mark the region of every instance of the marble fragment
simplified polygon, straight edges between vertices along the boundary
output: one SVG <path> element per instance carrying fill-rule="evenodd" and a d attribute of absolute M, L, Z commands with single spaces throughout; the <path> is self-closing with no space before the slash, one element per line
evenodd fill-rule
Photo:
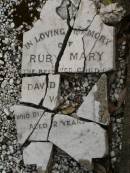
<path fill-rule="evenodd" d="M 74 21 L 74 17 L 75 17 L 78 10 L 78 7 L 80 3 L 79 0 L 69 0 L 71 1 L 66 0 L 62 0 L 61 3 L 56 9 L 57 14 L 62 18 L 62 19 L 67 21 L 68 18 L 70 18 L 70 23 L 73 23 Z"/>
<path fill-rule="evenodd" d="M 80 4 L 81 0 L 70 0 L 72 4 L 76 7 L 78 7 Z"/>
<path fill-rule="evenodd" d="M 49 142 L 31 142 L 31 144 L 24 149 L 23 152 L 23 156 L 24 164 L 27 165 L 37 165 L 37 168 L 43 171 L 44 172 L 46 172 L 48 169 L 49 165 L 51 165 L 51 157 L 53 145 Z"/>
<path fill-rule="evenodd" d="M 49 110 L 53 110 L 57 108 L 59 105 L 59 100 L 60 86 L 59 87 L 60 83 L 60 75 L 55 75 L 49 74 L 48 79 L 49 84 L 48 82 L 47 92 L 43 103 L 43 106 L 49 109 Z"/>
<path fill-rule="evenodd" d="M 18 142 L 21 144 L 23 144 L 29 136 L 29 141 L 33 140 L 34 141 L 45 141 L 47 140 L 48 132 L 49 129 L 51 124 L 51 115 L 53 114 L 49 113 L 45 112 L 45 111 L 40 109 L 36 109 L 31 107 L 19 105 L 15 105 L 17 106 L 13 106 L 12 109 L 14 112 L 16 124 L 17 134 Z"/>
<path fill-rule="evenodd" d="M 108 111 L 108 107 L 107 90 L 107 77 L 104 73 L 95 85 L 94 85 L 92 89 L 86 97 L 84 97 L 84 101 L 83 102 L 79 108 L 77 112 L 78 117 L 79 117 L 96 122 L 101 124 L 108 125 L 110 121 L 110 116 Z"/>
<path fill-rule="evenodd" d="M 49 136 L 49 141 L 51 142 L 60 148 L 67 153 L 73 158 L 77 161 L 79 162 L 82 160 L 88 161 L 91 164 L 93 158 L 100 158 L 104 157 L 107 153 L 108 152 L 108 148 L 106 131 L 98 125 L 94 123 L 81 121 L 75 118 L 66 115 L 58 114 L 54 116 L 54 117 L 51 130 Z"/>
<path fill-rule="evenodd" d="M 46 80 L 46 76 L 35 76 L 33 77 L 24 77 L 22 80 L 22 84 L 21 99 L 20 101 L 23 102 L 32 103 L 38 105 L 39 105 L 39 104 L 44 96 L 45 96 L 46 88 L 47 87 Z"/>
<path fill-rule="evenodd" d="M 112 3 L 108 5 L 107 6 L 102 4 L 100 9 L 100 13 L 101 19 L 102 19 L 104 23 L 111 25 L 114 25 L 118 23 L 122 20 L 125 15 L 126 12 L 124 8 L 117 3 Z"/>
<path fill-rule="evenodd" d="M 84 30 L 88 30 L 86 29 L 90 26 L 93 21 L 93 20 L 97 13 L 97 10 L 95 4 L 93 0 L 81 0 L 79 7 L 79 9 L 76 15 L 76 17 L 73 27 L 75 29 Z M 71 0 L 73 1 L 75 0 Z M 75 5 L 75 2 L 74 3 Z"/>
<path fill-rule="evenodd" d="M 84 45 L 85 59 L 85 71 L 83 71 L 87 73 L 96 72 L 105 72 L 116 69 L 115 68 L 115 47 L 114 49 L 115 43 L 115 39 L 114 41 L 115 36 L 114 33 L 115 35 L 114 27 L 110 26 L 107 25 L 102 22 L 100 16 L 98 15 L 96 15 L 91 25 L 87 31 L 86 32 L 83 38 Z"/>

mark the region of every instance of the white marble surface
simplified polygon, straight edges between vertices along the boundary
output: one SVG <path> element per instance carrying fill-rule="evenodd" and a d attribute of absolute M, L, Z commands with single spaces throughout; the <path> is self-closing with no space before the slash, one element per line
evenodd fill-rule
<path fill-rule="evenodd" d="M 63 2 L 63 6 L 61 2 L 61 0 L 55 1 L 48 0 L 43 8 L 42 12 L 41 13 L 41 20 L 37 21 L 32 29 L 24 34 L 23 39 L 23 48 L 22 69 L 22 73 L 54 73 L 55 71 L 55 66 L 57 59 L 58 56 L 62 48 L 63 42 L 67 32 L 68 28 L 66 14 L 66 7 Z M 59 65 L 59 72 L 81 72 L 83 71 L 84 63 L 83 48 L 83 44 L 82 35 L 77 35 L 73 32 L 72 32 L 68 41 L 64 52 Z M 63 10 L 60 10 L 60 14 L 58 14 L 57 9 L 57 8 L 61 8 Z M 65 14 L 65 18 L 64 20 L 64 16 Z"/>
<path fill-rule="evenodd" d="M 56 8 L 60 5 L 61 1 L 61 0 L 54 1 L 50 0 L 48 0 L 44 6 L 43 5 L 43 10 L 41 11 L 41 15 L 40 20 L 37 21 L 34 26 L 30 31 L 24 33 L 23 38 L 23 47 L 22 68 L 22 73 L 54 73 L 56 60 L 60 50 L 60 47 L 63 42 L 65 35 L 67 31 L 68 27 L 66 23 L 56 12 Z"/>
<path fill-rule="evenodd" d="M 77 112 L 78 117 L 80 117 L 89 120 L 106 125 L 108 125 L 110 121 L 110 116 L 108 110 L 108 106 L 107 89 L 107 77 L 104 73 L 98 81 L 93 87 L 87 96 L 83 98 L 84 100 L 80 107 L 79 108 Z"/>
<path fill-rule="evenodd" d="M 115 47 L 115 42 L 114 37 L 115 39 L 115 34 L 114 27 L 109 26 L 104 24 L 101 20 L 100 16 L 98 14 L 94 19 L 91 25 L 88 30 L 85 34 L 83 38 L 84 43 L 85 57 L 86 58 L 85 65 L 85 72 L 104 72 L 109 71 L 115 69 L 115 50 L 114 45 Z"/>
<path fill-rule="evenodd" d="M 72 0 L 69 9 L 70 16 L 71 18 L 70 22 L 76 30 L 74 30 L 66 37 L 68 29 L 67 20 L 67 1 L 57 0 L 59 1 L 54 1 L 48 0 L 44 6 L 40 16 L 40 20 L 37 21 L 32 29 L 23 35 L 23 48 L 22 69 L 22 73 L 30 73 L 28 74 L 37 73 L 55 73 L 55 66 L 59 60 L 59 64 L 58 71 L 64 73 L 64 72 L 77 73 L 81 72 L 85 69 L 84 73 L 95 72 L 103 72 L 111 70 L 114 68 L 114 28 L 106 25 L 101 22 L 100 16 L 96 14 L 95 6 L 93 2 L 89 0 L 82 0 L 78 12 L 77 9 L 79 1 Z M 60 57 L 60 62 L 59 59 L 59 54 L 62 49 L 64 49 L 63 53 Z M 63 44 L 68 38 L 67 45 Z M 76 16 L 76 20 L 74 22 L 74 16 Z M 77 31 L 78 28 L 81 31 Z"/>
<path fill-rule="evenodd" d="M 43 106 L 49 109 L 49 110 L 53 110 L 57 108 L 59 104 L 59 100 L 60 88 L 60 75 L 55 75 L 49 74 L 48 77 L 48 86 L 47 91 L 43 104 Z"/>
<path fill-rule="evenodd" d="M 12 106 L 12 110 L 14 110 L 14 112 L 16 124 L 17 133 L 18 141 L 21 144 L 23 144 L 29 136 L 30 136 L 29 140 L 40 141 L 47 141 L 48 131 L 50 127 L 51 121 L 51 113 L 45 113 L 44 115 L 44 110 L 32 108 L 27 106 L 17 105 L 13 107 Z M 36 129 L 33 131 L 34 127 Z M 37 123 L 38 121 L 39 121 L 38 125 Z M 42 116 L 41 120 L 40 118 Z M 33 132 L 33 133 L 30 132 L 34 131 Z M 40 121 L 38 120 L 40 119 Z M 35 125 L 37 124 L 37 126 Z"/>
<path fill-rule="evenodd" d="M 81 161 L 79 160 L 85 160 L 91 162 L 93 158 L 101 158 L 105 156 L 106 153 L 107 155 L 108 150 L 108 146 L 106 138 L 107 137 L 106 132 L 105 130 L 98 125 L 94 123 L 90 123 L 82 121 L 80 121 L 76 119 L 66 115 L 56 114 L 53 121 L 56 124 L 52 126 L 49 137 L 49 141 L 53 143 L 67 153 L 72 157 L 79 162 Z"/>
<path fill-rule="evenodd" d="M 34 164 L 37 165 L 38 169 L 41 168 L 42 171 L 47 171 L 47 169 L 48 165 L 51 160 L 49 159 L 51 159 L 51 155 L 53 146 L 51 143 L 47 142 L 33 142 L 23 150 L 23 156 L 24 164 L 26 165 L 30 165 Z"/>
<path fill-rule="evenodd" d="M 67 46 L 61 59 L 59 66 L 59 72 L 63 72 L 64 74 L 64 72 L 77 73 L 83 72 L 84 66 L 84 61 L 85 61 L 83 49 L 83 41 L 82 39 L 83 35 L 81 34 L 75 34 L 77 33 L 73 31 L 71 35 L 70 36 Z"/>
<path fill-rule="evenodd" d="M 97 12 L 94 2 L 91 0 L 81 0 L 78 12 L 77 13 L 75 23 L 73 27 L 76 29 L 87 30 L 87 29 L 92 22 L 94 18 L 97 13 Z"/>
<path fill-rule="evenodd" d="M 46 83 L 46 76 L 35 76 L 33 77 L 26 77 L 22 78 L 22 84 L 21 99 L 20 101 L 23 102 L 32 103 L 38 105 L 39 105 L 39 104 L 44 96 L 45 96 L 46 88 L 47 84 Z"/>

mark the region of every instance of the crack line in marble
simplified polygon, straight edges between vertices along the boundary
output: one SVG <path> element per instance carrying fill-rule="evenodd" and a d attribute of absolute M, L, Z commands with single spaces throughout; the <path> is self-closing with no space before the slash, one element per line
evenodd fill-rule
<path fill-rule="evenodd" d="M 45 110 L 40 117 L 32 130 L 28 136 L 23 144 L 22 143 L 21 149 L 25 147 L 28 142 L 30 137 L 33 133 L 35 130 L 41 119 L 44 115 L 46 112 Z"/>

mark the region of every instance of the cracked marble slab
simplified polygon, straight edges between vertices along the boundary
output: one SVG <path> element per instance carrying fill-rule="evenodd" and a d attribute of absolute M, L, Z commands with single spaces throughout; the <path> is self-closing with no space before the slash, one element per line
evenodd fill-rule
<path fill-rule="evenodd" d="M 50 109 L 48 110 L 53 110 L 57 108 L 59 106 L 60 86 L 60 75 L 55 75 L 49 74 L 48 77 L 48 85 L 47 92 L 45 98 L 43 102 L 43 107 Z"/>
<path fill-rule="evenodd" d="M 21 99 L 20 101 L 23 102 L 32 103 L 38 105 L 39 105 L 39 104 L 44 96 L 45 96 L 47 84 L 46 83 L 46 76 L 35 76 L 31 77 L 26 77 L 22 78 L 22 84 Z"/>
<path fill-rule="evenodd" d="M 108 125 L 110 121 L 110 116 L 108 110 L 108 106 L 107 89 L 107 77 L 104 73 L 95 85 L 94 85 L 92 89 L 86 97 L 84 97 L 84 101 L 79 108 L 77 112 L 78 117 L 85 118 L 83 119 L 91 120 L 98 123 L 106 125 Z"/>
<path fill-rule="evenodd" d="M 44 171 L 42 172 L 45 173 L 48 169 L 49 165 L 51 165 L 51 158 L 53 145 L 49 142 L 31 142 L 31 144 L 28 144 L 30 145 L 26 147 L 23 151 L 23 156 L 24 164 L 27 165 L 37 165 L 38 170 Z"/>
<path fill-rule="evenodd" d="M 67 33 L 68 28 L 66 14 L 67 9 L 66 4 L 67 6 L 67 1 L 62 1 L 60 0 L 56 1 L 52 1 L 48 0 L 42 10 L 40 20 L 37 21 L 32 29 L 24 34 L 23 39 L 23 48 L 22 69 L 22 73 L 28 73 L 28 74 L 32 73 L 36 74 L 43 73 L 54 73 L 56 68 L 55 66 L 61 49 L 63 49 L 64 40 Z M 83 72 L 84 62 L 83 48 L 82 35 L 76 35 L 73 31 L 68 39 L 67 45 L 64 45 L 65 49 L 65 50 L 61 59 L 60 65 L 61 66 L 57 67 L 59 72 Z M 76 12 L 73 13 L 70 17 L 73 18 L 74 15 L 75 17 Z M 72 2 L 70 8 L 72 9 L 69 11 L 73 11 L 71 6 L 74 6 Z"/>
<path fill-rule="evenodd" d="M 68 41 L 68 43 L 63 55 L 59 64 L 59 68 L 58 71 L 63 73 L 63 72 L 78 73 L 83 72 L 84 68 L 84 62 L 85 60 L 83 46 L 83 39 L 82 41 L 83 36 L 82 34 L 78 34 L 77 36 L 77 32 L 72 32 Z"/>
<path fill-rule="evenodd" d="M 83 34 L 77 34 L 77 32 L 72 31 L 72 27 L 70 30 L 71 30 L 70 35 L 67 35 L 69 28 L 67 22 L 69 20 L 70 23 L 72 23 L 76 20 L 74 18 L 77 14 L 78 9 L 77 5 L 78 5 L 80 1 L 69 1 L 70 2 L 70 6 L 68 8 L 67 4 L 68 1 L 62 1 L 60 0 L 51 2 L 50 0 L 46 2 L 45 6 L 44 6 L 40 16 L 40 20 L 37 21 L 34 26 L 30 31 L 24 33 L 23 38 L 23 46 L 22 69 L 22 73 L 29 74 L 53 73 L 54 73 L 56 68 L 58 69 L 58 72 L 74 72 L 78 73 L 79 72 L 83 72 L 84 66 L 85 56 L 84 58 L 83 42 L 82 37 L 83 39 Z M 59 55 L 60 53 L 64 48 L 63 54 Z M 65 40 L 68 39 L 66 45 L 65 44 Z M 68 14 L 67 7 L 69 11 L 69 16 L 67 16 Z M 59 61 L 58 63 L 58 67 L 56 67 L 57 63 L 57 61 Z M 67 17 L 70 18 L 71 19 L 67 19 Z M 71 22 L 73 18 L 73 22 Z M 62 56 L 58 58 L 58 56 Z"/>
<path fill-rule="evenodd" d="M 50 127 L 51 123 L 51 118 L 52 114 L 50 113 L 48 113 L 43 110 L 21 105 L 16 105 L 12 107 L 12 109 L 14 112 L 16 124 L 17 134 L 18 142 L 21 144 L 23 144 L 29 136 L 29 141 L 46 141 L 48 136 L 48 131 Z"/>
<path fill-rule="evenodd" d="M 23 39 L 23 48 L 22 69 L 22 73 L 29 74 L 51 73 L 60 72 L 83 72 L 87 73 L 92 72 L 103 72 L 111 70 L 114 68 L 114 41 L 113 39 L 114 35 L 114 31 L 113 27 L 108 26 L 102 23 L 99 15 L 96 15 L 95 5 L 94 5 L 93 1 L 88 1 L 88 3 L 84 0 L 81 1 L 79 11 L 76 6 L 80 2 L 69 1 L 70 5 L 68 6 L 67 0 L 63 1 L 60 0 L 51 2 L 53 1 L 48 0 L 43 8 L 40 16 L 40 20 L 37 21 L 32 29 L 24 34 Z M 72 30 L 74 29 L 68 26 L 71 24 L 72 17 L 74 19 L 73 23 L 81 28 L 80 23 L 84 24 L 87 29 L 86 31 L 80 30 Z M 72 5 L 75 9 L 73 13 Z M 85 14 L 89 18 L 83 17 Z"/>
<path fill-rule="evenodd" d="M 85 72 L 105 72 L 116 69 L 115 68 L 115 39 L 114 41 L 115 35 L 115 31 L 114 27 L 110 26 L 107 25 L 103 23 L 99 15 L 96 15 L 91 25 L 87 31 L 86 32 L 83 38 L 84 47 L 85 57 Z"/>
<path fill-rule="evenodd" d="M 67 153 L 73 158 L 77 161 L 79 162 L 82 160 L 88 161 L 91 164 L 93 158 L 100 158 L 104 157 L 107 153 L 108 152 L 108 148 L 107 135 L 105 130 L 98 125 L 94 123 L 87 122 L 81 121 L 75 118 L 70 117 L 70 116 L 59 114 L 58 114 L 54 116 L 54 117 L 51 130 L 50 131 L 49 138 L 48 138 L 50 142 L 51 142 L 60 148 Z"/>

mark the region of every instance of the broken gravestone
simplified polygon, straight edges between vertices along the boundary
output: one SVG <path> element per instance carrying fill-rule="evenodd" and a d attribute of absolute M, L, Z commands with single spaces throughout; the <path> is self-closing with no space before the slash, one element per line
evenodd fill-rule
<path fill-rule="evenodd" d="M 90 163 L 91 164 L 93 158 L 100 158 L 104 157 L 107 153 L 108 151 L 107 138 L 106 131 L 98 125 L 94 123 L 89 122 L 81 121 L 77 119 L 66 115 L 58 114 L 54 116 L 54 117 L 51 130 L 50 131 L 49 138 L 48 138 L 50 142 L 51 142 L 60 148 L 67 153 L 73 158 L 79 162 L 82 160 L 84 160 Z"/>
<path fill-rule="evenodd" d="M 84 97 L 84 101 L 79 108 L 77 112 L 78 117 L 80 117 L 88 120 L 92 120 L 92 121 L 106 125 L 108 125 L 110 120 L 110 116 L 108 110 L 107 90 L 107 77 L 104 73 L 99 80 L 93 87 L 92 89 L 86 97 Z"/>
<path fill-rule="evenodd" d="M 40 19 L 35 23 L 33 28 L 24 34 L 23 41 L 22 74 L 34 74 L 35 77 L 24 77 L 22 83 L 22 97 L 21 101 L 27 103 L 32 103 L 38 106 L 39 104 L 45 108 L 43 110 L 20 105 L 17 105 L 13 107 L 15 115 L 18 138 L 19 143 L 23 144 L 27 140 L 39 143 L 31 143 L 24 151 L 24 159 L 26 164 L 36 164 L 45 171 L 51 154 L 52 146 L 51 142 L 67 153 L 73 158 L 80 163 L 83 161 L 91 165 L 93 158 L 103 158 L 108 152 L 107 132 L 96 123 L 100 123 L 107 125 L 109 121 L 109 116 L 107 108 L 107 86 L 106 77 L 104 74 L 85 99 L 84 100 L 77 113 L 79 117 L 97 122 L 86 122 L 66 115 L 49 113 L 55 111 L 59 104 L 60 84 L 60 75 L 55 73 L 59 73 L 61 74 L 65 72 L 76 73 L 105 72 L 114 69 L 114 28 L 106 25 L 101 21 L 100 17 L 97 13 L 95 5 L 92 0 L 47 0 L 41 12 Z M 49 145 L 43 146 L 48 140 L 50 141 Z M 32 152 L 37 146 L 37 149 L 34 153 Z M 42 76 L 38 76 L 38 74 L 42 74 Z M 48 113 L 44 111 L 48 109 Z"/>
<path fill-rule="evenodd" d="M 49 142 L 31 142 L 23 151 L 23 156 L 24 164 L 27 165 L 37 165 L 38 170 L 41 170 L 42 172 L 42 173 L 46 172 L 51 164 L 52 160 L 51 161 L 52 157 L 51 159 L 53 145 Z"/>
<path fill-rule="evenodd" d="M 38 105 L 42 102 L 43 107 L 44 107 L 50 110 L 54 110 L 59 105 L 59 101 L 60 87 L 60 75 L 54 75 L 51 74 L 47 75 L 38 76 L 28 77 L 24 77 L 22 80 L 22 85 L 21 100 L 19 101 L 26 103 L 32 103 L 36 105 Z"/>
<path fill-rule="evenodd" d="M 18 141 L 21 145 L 22 144 L 28 139 L 30 141 L 47 141 L 48 133 L 48 131 L 51 125 L 51 113 L 48 113 L 43 110 L 20 105 L 15 105 L 17 106 L 12 107 L 12 110 L 14 110 L 16 125 L 17 131 L 17 135 Z"/>
<path fill-rule="evenodd" d="M 32 29 L 24 34 L 23 39 L 23 48 L 22 69 L 22 73 L 34 74 L 47 73 L 53 73 L 57 71 L 62 73 L 67 72 L 77 73 L 86 72 L 103 72 L 111 70 L 114 68 L 114 42 L 113 38 L 114 34 L 114 28 L 104 24 L 101 20 L 99 15 L 96 15 L 96 11 L 93 2 L 88 0 L 81 1 L 79 11 L 78 10 L 78 1 L 70 1 L 69 8 L 67 1 L 58 0 L 54 1 L 48 0 L 42 10 L 40 20 L 37 21 Z M 71 18 L 69 22 L 73 24 L 76 28 L 83 24 L 83 28 L 79 29 L 75 29 L 68 27 L 67 22 L 67 11 L 73 11 L 73 9 L 77 10 L 70 16 Z M 83 29 L 86 25 L 87 29 Z"/>

